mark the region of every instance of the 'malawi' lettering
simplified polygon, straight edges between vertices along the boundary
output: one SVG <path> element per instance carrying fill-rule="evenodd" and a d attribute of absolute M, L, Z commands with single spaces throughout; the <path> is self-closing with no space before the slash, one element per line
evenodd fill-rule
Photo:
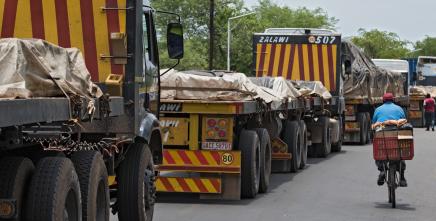
<path fill-rule="evenodd" d="M 289 41 L 289 37 L 277 36 L 260 36 L 259 43 L 287 43 Z"/>
<path fill-rule="evenodd" d="M 182 105 L 179 103 L 162 103 L 160 107 L 160 111 L 169 112 L 180 112 L 181 110 Z"/>

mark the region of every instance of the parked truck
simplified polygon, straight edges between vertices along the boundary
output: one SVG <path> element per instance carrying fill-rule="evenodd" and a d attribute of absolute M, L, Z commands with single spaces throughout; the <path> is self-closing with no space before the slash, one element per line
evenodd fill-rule
<path fill-rule="evenodd" d="M 110 207 L 120 220 L 152 220 L 155 200 L 155 175 L 154 164 L 162 159 L 162 146 L 161 133 L 157 117 L 159 110 L 159 64 L 154 16 L 155 12 L 146 1 L 129 0 L 107 1 L 102 0 L 88 1 L 27 1 L 4 1 L 0 2 L 1 58 L 2 72 L 0 76 L 1 95 L 10 97 L 0 100 L 0 220 L 109 220 Z M 170 58 L 180 59 L 183 55 L 183 40 L 180 20 L 168 24 L 168 49 Z M 92 91 L 102 90 L 104 95 L 84 96 L 86 90 L 73 91 L 80 84 L 92 85 Z M 61 94 L 57 97 L 40 95 L 49 93 Z M 84 61 L 78 50 L 64 48 L 78 48 L 84 54 Z M 19 40 L 23 38 L 30 38 L 47 40 Z M 92 83 L 88 79 L 98 84 L 98 88 Z M 20 95 L 11 96 L 15 91 Z M 22 99 L 13 99 L 17 96 Z"/>
<path fill-rule="evenodd" d="M 340 151 L 342 142 L 342 118 L 344 107 L 341 89 L 339 53 L 340 35 L 313 30 L 309 32 L 286 29 L 269 29 L 264 33 L 253 34 L 253 55 L 256 68 L 256 77 L 248 78 L 242 73 L 208 72 L 194 71 L 175 73 L 163 80 L 163 99 L 161 99 L 162 126 L 164 141 L 163 164 L 159 165 L 160 174 L 156 183 L 158 192 L 180 192 L 199 193 L 201 198 L 212 199 L 239 199 L 243 197 L 253 198 L 259 193 L 268 192 L 270 172 L 295 172 L 305 167 L 308 154 L 319 157 L 326 157 L 332 151 Z M 320 52 L 316 59 L 316 65 L 304 59 L 308 52 L 308 47 Z M 317 75 L 308 73 L 316 67 Z M 314 82 L 321 79 L 327 88 L 320 82 Z"/>
<path fill-rule="evenodd" d="M 363 145 L 371 142 L 371 119 L 375 109 L 377 107 L 383 103 L 382 98 L 383 94 L 387 92 L 393 93 L 395 97 L 395 102 L 401 106 L 406 110 L 409 104 L 409 99 L 407 95 L 407 72 L 405 67 L 394 70 L 391 68 L 386 69 L 378 66 L 362 52 L 359 48 L 349 41 L 344 41 L 342 45 L 342 50 L 341 54 L 344 73 L 344 94 L 346 107 L 345 116 L 345 126 L 344 141 L 348 143 L 357 143 Z M 378 63 L 383 62 L 378 59 Z M 384 59 L 384 63 L 388 62 Z"/>
<path fill-rule="evenodd" d="M 409 120 L 414 127 L 424 127 L 425 123 L 423 102 L 427 94 L 430 94 L 432 98 L 436 97 L 436 57 L 426 56 L 419 56 L 416 62 L 416 66 L 412 65 L 414 60 L 410 60 L 411 65 L 411 85 L 409 89 L 410 100 Z M 414 66 L 416 68 L 416 72 L 413 71 Z"/>

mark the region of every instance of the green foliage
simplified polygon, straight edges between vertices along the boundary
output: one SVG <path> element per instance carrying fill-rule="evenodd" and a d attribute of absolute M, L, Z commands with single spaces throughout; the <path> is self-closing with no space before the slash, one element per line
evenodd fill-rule
<path fill-rule="evenodd" d="M 397 34 L 392 32 L 382 31 L 375 29 L 368 31 L 364 29 L 359 29 L 359 36 L 353 37 L 352 40 L 355 44 L 363 49 L 364 53 L 368 55 L 371 59 L 372 58 L 397 59 L 405 57 L 409 51 L 407 47 L 408 41 L 402 40 Z"/>
<path fill-rule="evenodd" d="M 270 0 L 259 0 L 259 6 L 252 9 L 256 14 L 240 18 L 232 21 L 231 26 L 232 39 L 231 42 L 231 69 L 240 72 L 251 74 L 253 73 L 253 68 L 252 34 L 258 32 L 262 32 L 267 28 L 323 28 L 334 29 L 338 20 L 333 17 L 329 17 L 325 11 L 319 8 L 314 10 L 303 8 L 294 9 L 284 6 L 280 6 L 274 3 Z M 151 0 L 153 7 L 159 10 L 171 11 L 180 14 L 181 16 L 185 34 L 185 55 L 177 69 L 181 70 L 192 69 L 207 69 L 208 65 L 209 11 L 209 1 L 203 0 Z M 227 49 L 227 24 L 228 18 L 249 12 L 250 10 L 244 6 L 243 0 L 215 0 L 215 31 L 214 40 L 215 46 L 214 69 L 221 70 L 226 69 Z M 163 15 L 159 14 L 157 17 L 158 30 L 160 38 L 159 43 L 161 55 L 161 67 L 165 68 L 171 66 L 175 62 L 168 59 L 166 55 L 165 38 L 165 27 L 168 22 L 176 18 L 173 16 Z"/>
<path fill-rule="evenodd" d="M 424 56 L 436 56 L 436 37 L 432 37 L 426 36 L 423 40 L 419 41 L 417 41 L 415 45 L 415 49 L 413 53 L 411 53 L 410 57 L 416 57 L 421 55 Z"/>

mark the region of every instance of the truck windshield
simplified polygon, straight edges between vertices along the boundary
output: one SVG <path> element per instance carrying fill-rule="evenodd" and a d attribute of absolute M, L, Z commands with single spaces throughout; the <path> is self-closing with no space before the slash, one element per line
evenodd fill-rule
<path fill-rule="evenodd" d="M 420 57 L 418 60 L 417 71 L 423 76 L 431 76 L 436 77 L 436 57 Z"/>

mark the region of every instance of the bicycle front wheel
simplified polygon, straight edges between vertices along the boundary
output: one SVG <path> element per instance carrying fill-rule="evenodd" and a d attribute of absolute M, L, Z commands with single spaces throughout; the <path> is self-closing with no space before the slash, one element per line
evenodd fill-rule
<path fill-rule="evenodd" d="M 396 177 L 397 175 L 396 168 L 395 164 L 390 164 L 389 167 L 388 181 L 389 197 L 389 201 L 392 205 L 392 208 L 396 208 L 396 198 L 395 191 L 397 186 Z"/>

